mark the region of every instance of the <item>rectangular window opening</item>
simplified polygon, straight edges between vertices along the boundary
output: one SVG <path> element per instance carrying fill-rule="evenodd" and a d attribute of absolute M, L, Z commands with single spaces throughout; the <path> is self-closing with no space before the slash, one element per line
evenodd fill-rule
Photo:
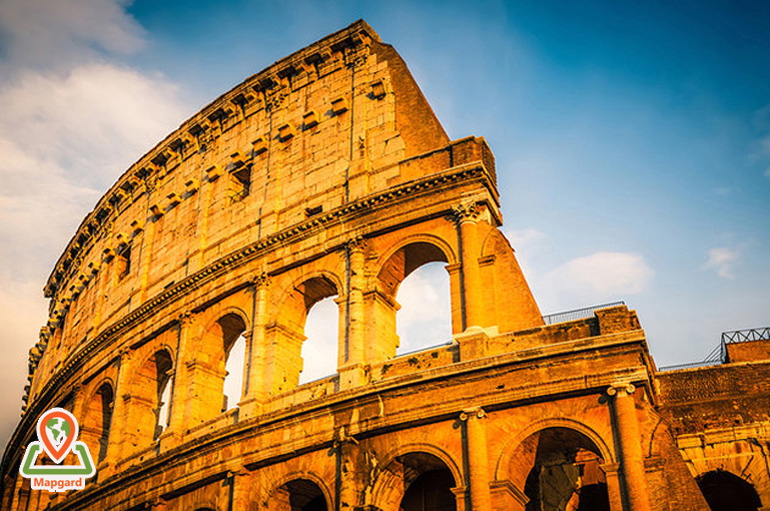
<path fill-rule="evenodd" d="M 231 172 L 230 187 L 230 198 L 232 203 L 234 203 L 242 200 L 249 195 L 251 175 L 251 169 L 247 165 L 235 171 Z"/>

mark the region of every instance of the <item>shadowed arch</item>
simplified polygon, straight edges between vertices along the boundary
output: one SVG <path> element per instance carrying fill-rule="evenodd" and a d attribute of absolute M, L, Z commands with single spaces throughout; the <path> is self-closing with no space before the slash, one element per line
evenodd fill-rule
<path fill-rule="evenodd" d="M 87 407 L 83 418 L 80 422 L 81 426 L 81 439 L 88 445 L 97 464 L 103 460 L 106 456 L 112 422 L 112 417 L 115 398 L 115 386 L 111 378 L 105 378 L 96 385 L 86 402 Z"/>
<path fill-rule="evenodd" d="M 426 234 L 420 234 L 403 239 L 388 250 L 381 258 L 381 263 L 376 268 L 375 277 L 370 285 L 371 290 L 365 297 L 367 318 L 378 327 L 372 331 L 373 337 L 367 346 L 368 358 L 375 361 L 392 359 L 400 342 L 397 333 L 397 312 L 401 308 L 396 299 L 399 288 L 403 281 L 417 269 L 432 262 L 454 264 L 457 259 L 450 245 L 438 237 Z M 459 296 L 459 274 L 449 275 L 450 300 Z M 459 304 L 453 302 L 450 306 L 450 314 L 460 316 Z M 459 324 L 458 320 L 451 320 L 452 326 Z"/>
<path fill-rule="evenodd" d="M 762 506 L 762 502 L 756 490 L 752 484 L 740 477 L 730 472 L 722 470 L 714 470 L 700 475 L 695 479 L 712 511 L 758 511 Z"/>
<path fill-rule="evenodd" d="M 333 501 L 330 491 L 322 479 L 314 474 L 302 471 L 304 472 L 293 472 L 282 477 L 272 488 L 266 501 L 266 508 L 271 511 L 331 511 L 333 507 Z"/>
<path fill-rule="evenodd" d="M 168 425 L 169 409 L 163 405 L 170 405 L 170 390 L 173 368 L 173 361 L 172 352 L 167 346 L 162 346 L 145 359 L 138 369 L 131 383 L 132 405 L 129 409 L 128 428 L 128 438 L 133 437 L 133 444 L 139 446 L 145 445 L 159 436 Z"/>
<path fill-rule="evenodd" d="M 450 490 L 461 485 L 462 473 L 450 455 L 438 447 L 427 444 L 410 444 L 401 447 L 390 453 L 380 462 L 368 504 L 373 505 L 384 511 L 398 511 L 402 502 L 411 484 L 417 481 L 423 474 L 430 474 L 426 477 L 438 476 L 433 480 L 439 484 L 451 482 L 444 490 Z"/>
<path fill-rule="evenodd" d="M 606 463 L 614 463 L 615 460 L 611 450 L 603 439 L 595 430 L 581 422 L 568 418 L 547 418 L 530 424 L 513 436 L 504 448 L 499 458 L 495 468 L 495 479 L 500 480 L 505 479 L 507 475 L 503 472 L 507 469 L 516 450 L 527 438 L 541 430 L 558 427 L 572 429 L 586 436 L 598 449 L 598 453 Z"/>

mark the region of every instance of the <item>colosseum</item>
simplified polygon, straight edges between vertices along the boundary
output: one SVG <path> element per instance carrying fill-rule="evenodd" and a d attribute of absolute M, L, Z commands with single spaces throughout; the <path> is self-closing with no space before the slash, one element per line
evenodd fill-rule
<path fill-rule="evenodd" d="M 398 53 L 361 20 L 265 68 L 206 106 L 131 166 L 87 215 L 56 264 L 44 290 L 51 315 L 31 353 L 23 414 L 2 459 L 2 508 L 10 510 L 126 510 L 425 511 L 584 510 L 770 510 L 770 328 L 727 333 L 714 363 L 670 370 L 655 367 L 637 314 L 621 303 L 543 317 L 501 228 L 502 223 L 494 157 L 483 137 L 449 139 Z M 53 407 L 67 408 L 77 419 L 97 470 L 84 489 L 60 492 L 33 489 L 18 467 L 41 414 Z M 397 291 L 401 282 L 418 267 L 443 262 L 450 282 L 451 339 L 435 339 L 432 348 L 397 356 Z M 322 299 L 334 297 L 339 319 L 336 373 L 300 385 L 307 312 Z M 233 353 L 244 358 L 239 393 L 226 396 Z"/>

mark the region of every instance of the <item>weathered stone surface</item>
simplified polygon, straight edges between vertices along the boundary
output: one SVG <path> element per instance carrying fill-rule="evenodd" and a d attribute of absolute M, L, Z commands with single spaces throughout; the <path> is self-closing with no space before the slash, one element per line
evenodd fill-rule
<path fill-rule="evenodd" d="M 698 372 L 656 372 L 636 313 L 621 306 L 597 310 L 587 318 L 546 326 L 509 243 L 502 234 L 494 158 L 483 137 L 449 140 L 398 53 L 360 21 L 266 68 L 211 103 L 134 164 L 88 214 L 54 269 L 44 291 L 51 300 L 50 318 L 30 356 L 31 383 L 26 411 L 3 458 L 3 509 L 288 509 L 384 510 L 437 508 L 466 510 L 551 509 L 708 509 L 694 477 L 716 468 L 747 475 L 767 501 L 767 361 L 749 366 L 763 351 L 744 348 L 739 362 Z M 98 461 L 98 477 L 84 490 L 54 497 L 34 490 L 16 474 L 23 448 L 31 439 L 39 413 L 56 405 L 70 408 L 82 424 L 82 437 Z M 396 358 L 396 291 L 413 270 L 435 260 L 448 264 L 453 343 Z M 307 311 L 320 300 L 334 295 L 340 311 L 337 374 L 299 386 Z M 228 355 L 241 337 L 246 346 L 242 393 L 236 407 L 222 399 Z M 753 461 L 748 473 L 742 463 L 749 451 Z"/>

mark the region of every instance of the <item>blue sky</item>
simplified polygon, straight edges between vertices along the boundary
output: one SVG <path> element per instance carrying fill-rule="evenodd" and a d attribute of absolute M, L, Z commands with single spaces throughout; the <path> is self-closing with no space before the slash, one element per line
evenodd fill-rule
<path fill-rule="evenodd" d="M 217 96 L 282 57 L 362 17 L 401 53 L 451 138 L 484 135 L 496 155 L 505 226 L 544 314 L 619 299 L 638 311 L 658 365 L 701 360 L 718 342 L 722 331 L 770 324 L 770 2 L 421 2 L 227 2 L 136 0 L 1 0 L 0 5 L 0 269 L 0 332 L 5 356 L 0 366 L 0 442 L 16 422 L 28 351 L 47 315 L 41 289 L 53 264 L 80 221 L 115 178 L 173 128 Z M 444 288 L 431 285 L 444 271 L 436 267 L 416 275 L 398 298 L 404 303 L 434 302 L 445 309 Z M 435 314 L 404 316 L 402 338 L 438 330 L 441 310 Z"/>

